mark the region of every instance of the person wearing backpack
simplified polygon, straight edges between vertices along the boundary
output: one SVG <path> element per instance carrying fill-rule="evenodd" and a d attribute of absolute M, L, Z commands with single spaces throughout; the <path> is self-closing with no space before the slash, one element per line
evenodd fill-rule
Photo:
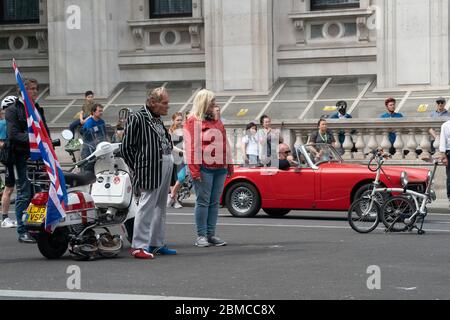
<path fill-rule="evenodd" d="M 15 186 L 14 166 L 10 158 L 10 152 L 9 143 L 7 139 L 7 129 L 5 117 L 6 109 L 8 106 L 15 104 L 18 98 L 14 96 L 9 96 L 2 100 L 1 104 L 0 115 L 0 154 L 1 152 L 0 160 L 5 167 L 5 186 L 1 200 L 2 206 L 1 228 L 13 228 L 17 227 L 17 222 L 9 217 L 10 200 Z"/>

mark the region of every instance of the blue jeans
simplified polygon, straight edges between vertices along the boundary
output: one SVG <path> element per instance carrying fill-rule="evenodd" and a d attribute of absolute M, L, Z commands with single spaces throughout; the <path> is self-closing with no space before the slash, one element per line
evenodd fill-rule
<path fill-rule="evenodd" d="M 249 160 L 248 166 L 249 165 L 257 165 L 259 161 L 258 156 L 256 155 L 252 155 L 248 154 L 247 156 Z"/>
<path fill-rule="evenodd" d="M 75 131 L 80 125 L 81 127 L 81 124 L 80 119 L 76 119 L 78 120 L 73 121 L 69 126 L 70 131 L 74 134 L 75 137 Z"/>
<path fill-rule="evenodd" d="M 197 228 L 197 232 L 198 236 L 214 236 L 219 212 L 219 202 L 224 186 L 227 174 L 227 168 L 219 169 L 209 169 L 201 167 L 201 181 L 195 181 L 193 182 L 197 198 L 195 206 L 195 217 Z"/>
<path fill-rule="evenodd" d="M 18 227 L 17 228 L 17 234 L 21 235 L 27 232 L 26 228 L 23 223 L 22 218 L 23 213 L 27 208 L 31 200 L 31 186 L 30 182 L 27 177 L 27 169 L 26 160 L 23 158 L 17 157 L 15 164 L 16 174 L 16 185 L 17 191 L 15 206 L 15 210 Z"/>

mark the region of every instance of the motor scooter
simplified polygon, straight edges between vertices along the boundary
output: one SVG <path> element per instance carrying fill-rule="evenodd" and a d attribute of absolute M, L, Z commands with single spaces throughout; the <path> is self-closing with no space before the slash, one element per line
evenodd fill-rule
<path fill-rule="evenodd" d="M 129 170 L 123 159 L 119 155 L 120 143 L 100 142 L 91 155 L 75 164 L 71 171 L 64 173 L 65 182 L 67 187 L 68 199 L 66 206 L 66 217 L 61 220 L 52 234 L 44 230 L 44 224 L 47 207 L 49 182 L 44 171 L 32 167 L 30 179 L 34 187 L 43 189 L 45 191 L 35 193 L 23 217 L 23 221 L 29 233 L 36 239 L 38 248 L 41 254 L 48 259 L 57 259 L 63 256 L 67 249 L 75 260 L 90 260 L 100 256 L 109 258 L 117 256 L 123 247 L 123 241 L 120 235 L 112 234 L 109 228 L 120 225 L 130 243 L 132 239 L 135 214 L 138 206 L 134 200 L 133 190 Z M 62 134 L 63 138 L 69 141 L 74 137 L 70 130 L 64 130 Z M 76 172 L 94 162 L 94 172 L 86 171 Z"/>

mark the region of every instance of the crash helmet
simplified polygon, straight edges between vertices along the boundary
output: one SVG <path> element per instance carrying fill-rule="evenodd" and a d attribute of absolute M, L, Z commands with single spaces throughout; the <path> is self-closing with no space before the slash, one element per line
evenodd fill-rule
<path fill-rule="evenodd" d="M 96 235 L 94 231 L 91 229 L 86 231 L 82 237 L 72 240 L 69 246 L 69 251 L 72 257 L 76 260 L 86 261 L 91 260 L 95 258 L 98 252 L 98 248 Z"/>
<path fill-rule="evenodd" d="M 107 258 L 111 258 L 117 256 L 120 252 L 123 246 L 123 242 L 120 236 L 117 235 L 113 236 L 109 233 L 104 233 L 98 236 L 98 246 L 99 254 L 104 257 Z"/>
<path fill-rule="evenodd" d="M 1 103 L 1 107 L 2 109 L 6 109 L 8 107 L 14 104 L 15 104 L 18 99 L 16 96 L 12 96 L 12 95 L 4 98 Z"/>

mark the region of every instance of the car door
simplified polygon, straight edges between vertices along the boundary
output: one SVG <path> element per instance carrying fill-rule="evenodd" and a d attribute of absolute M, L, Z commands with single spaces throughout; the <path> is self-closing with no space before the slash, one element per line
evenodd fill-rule
<path fill-rule="evenodd" d="M 304 209 L 313 208 L 315 201 L 316 171 L 306 166 L 304 167 L 292 167 L 288 170 L 285 171 L 281 170 L 277 170 L 275 174 L 271 178 L 272 189 L 277 198 L 280 202 L 280 208 Z"/>
<path fill-rule="evenodd" d="M 354 170 L 349 166 L 344 164 L 330 163 L 321 164 L 318 173 L 317 182 L 318 192 L 316 200 L 317 209 L 330 210 L 340 210 L 347 209 L 349 205 L 349 200 L 352 189 L 356 182 L 354 180 Z"/>

